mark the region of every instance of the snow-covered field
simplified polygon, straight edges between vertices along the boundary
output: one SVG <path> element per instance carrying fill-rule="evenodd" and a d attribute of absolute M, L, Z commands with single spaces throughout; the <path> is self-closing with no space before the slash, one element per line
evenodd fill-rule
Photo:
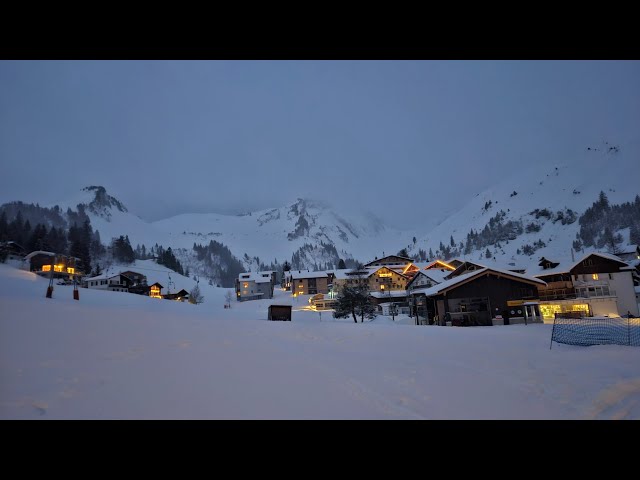
<path fill-rule="evenodd" d="M 295 307 L 292 322 L 267 322 L 266 305 L 290 298 L 281 291 L 276 299 L 232 304 L 231 310 L 223 308 L 225 289 L 209 289 L 202 305 L 195 306 L 123 293 L 80 290 L 80 302 L 72 300 L 71 287 L 55 286 L 54 299 L 45 299 L 46 279 L 0 264 L 0 419 L 51 419 L 565 419 L 640 418 L 640 348 L 618 346 L 574 347 L 554 344 L 549 351 L 550 325 L 462 328 L 415 326 L 405 316 L 395 323 L 385 316 L 364 324 L 333 320 L 330 313 L 302 311 L 303 303 Z"/>

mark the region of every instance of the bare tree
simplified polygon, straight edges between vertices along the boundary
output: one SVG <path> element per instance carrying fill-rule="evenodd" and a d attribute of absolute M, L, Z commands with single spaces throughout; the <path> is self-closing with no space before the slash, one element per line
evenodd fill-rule
<path fill-rule="evenodd" d="M 233 296 L 231 292 L 232 291 L 227 291 L 226 295 L 225 293 L 225 298 L 226 308 L 231 308 L 231 303 Z"/>
<path fill-rule="evenodd" d="M 200 291 L 199 287 L 197 284 L 191 291 L 189 294 L 189 302 L 193 304 L 200 304 L 204 302 L 204 298 Z"/>

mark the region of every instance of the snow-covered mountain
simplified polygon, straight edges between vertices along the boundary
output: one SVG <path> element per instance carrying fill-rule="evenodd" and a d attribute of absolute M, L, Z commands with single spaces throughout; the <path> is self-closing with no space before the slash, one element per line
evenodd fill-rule
<path fill-rule="evenodd" d="M 430 249 L 437 257 L 442 245 L 459 251 L 456 257 L 498 263 L 503 265 L 514 264 L 525 267 L 537 262 L 541 256 L 557 259 L 571 258 L 572 243 L 580 229 L 578 218 L 598 199 L 600 192 L 604 192 L 611 204 L 633 202 L 636 195 L 640 194 L 640 157 L 637 144 L 620 147 L 604 142 L 593 147 L 586 147 L 580 157 L 571 161 L 552 163 L 542 161 L 496 182 L 494 186 L 474 196 L 464 208 L 444 220 L 426 235 L 420 237 L 415 244 L 408 242 L 408 252 L 415 255 L 421 249 L 428 253 Z M 468 235 L 472 230 L 477 234 L 482 232 L 488 224 L 494 232 L 502 229 L 502 233 L 507 232 L 505 240 L 478 249 L 468 248 Z M 629 228 L 619 232 L 623 238 L 622 246 L 629 243 Z M 487 247 L 491 255 L 491 260 L 486 258 Z M 588 252 L 595 248 L 583 248 Z"/>
<path fill-rule="evenodd" d="M 543 256 L 558 260 L 571 258 L 573 243 L 580 228 L 579 218 L 604 192 L 612 205 L 632 201 L 640 192 L 640 142 L 619 146 L 605 143 L 586 148 L 576 158 L 555 163 L 550 159 L 519 169 L 496 181 L 495 185 L 481 193 L 458 191 L 470 198 L 467 205 L 427 232 L 427 224 L 416 224 L 415 229 L 402 231 L 385 226 L 380 219 L 369 213 L 348 213 L 316 201 L 298 198 L 287 205 L 238 215 L 209 214 L 183 214 L 150 223 L 137 216 L 102 186 L 91 186 L 82 189 L 73 197 L 56 204 L 60 207 L 52 215 L 63 215 L 68 210 L 81 210 L 89 216 L 93 228 L 99 231 L 102 242 L 108 245 L 112 238 L 127 235 L 133 247 L 144 245 L 148 249 L 156 244 L 171 248 L 184 267 L 215 282 L 239 268 L 234 256 L 241 261 L 243 269 L 252 270 L 289 260 L 295 268 L 323 269 L 335 266 L 339 259 L 365 261 L 406 248 L 409 254 L 421 260 L 433 257 L 455 257 L 528 267 Z M 214 248 L 194 253 L 193 244 L 208 246 L 215 241 Z M 430 218 L 438 218 L 446 209 L 430 212 L 421 207 Z M 630 229 L 619 230 L 625 243 L 630 243 Z M 13 205 L 12 212 L 24 207 Z"/>
<path fill-rule="evenodd" d="M 138 244 L 150 247 L 157 244 L 177 250 L 184 249 L 181 260 L 190 263 L 184 252 L 191 252 L 194 244 L 208 245 L 212 241 L 222 243 L 249 268 L 257 268 L 257 263 L 265 263 L 291 261 L 293 255 L 299 268 L 323 268 L 328 265 L 335 265 L 339 259 L 355 258 L 366 261 L 384 253 L 396 253 L 401 239 L 416 235 L 411 231 L 400 231 L 386 227 L 380 219 L 369 213 L 349 217 L 338 213 L 329 206 L 319 202 L 300 198 L 288 205 L 239 215 L 207 214 L 183 214 L 153 222 L 147 222 L 130 212 L 122 203 L 107 193 L 105 188 L 93 186 L 84 188 L 80 193 L 69 200 L 57 203 L 63 209 L 77 209 L 78 204 L 82 204 L 91 221 L 93 228 L 99 231 L 103 242 L 108 243 L 111 238 L 127 234 L 133 247 Z"/>

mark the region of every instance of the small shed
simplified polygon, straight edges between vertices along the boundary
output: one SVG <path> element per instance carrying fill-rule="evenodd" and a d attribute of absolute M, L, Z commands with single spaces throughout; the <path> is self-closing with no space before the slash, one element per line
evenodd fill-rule
<path fill-rule="evenodd" d="M 292 305 L 269 305 L 268 310 L 268 319 L 270 320 L 291 321 L 292 315 Z"/>

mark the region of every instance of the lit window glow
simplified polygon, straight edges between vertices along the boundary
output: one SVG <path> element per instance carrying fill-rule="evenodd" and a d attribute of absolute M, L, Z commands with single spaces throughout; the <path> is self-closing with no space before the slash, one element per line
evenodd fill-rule
<path fill-rule="evenodd" d="M 153 298 L 161 298 L 160 292 L 160 288 L 156 286 L 152 286 L 150 290 L 150 296 Z"/>
<path fill-rule="evenodd" d="M 593 281 L 594 280 L 598 280 L 599 278 L 598 274 L 596 273 L 592 274 Z"/>
<path fill-rule="evenodd" d="M 67 273 L 72 274 L 76 273 L 75 272 L 75 268 L 73 267 L 67 267 Z"/>
<path fill-rule="evenodd" d="M 51 265 L 43 265 L 42 267 L 42 271 L 51 271 Z"/>
<path fill-rule="evenodd" d="M 64 266 L 64 265 L 59 264 L 61 265 L 54 265 L 54 271 L 59 272 L 63 272 Z"/>

